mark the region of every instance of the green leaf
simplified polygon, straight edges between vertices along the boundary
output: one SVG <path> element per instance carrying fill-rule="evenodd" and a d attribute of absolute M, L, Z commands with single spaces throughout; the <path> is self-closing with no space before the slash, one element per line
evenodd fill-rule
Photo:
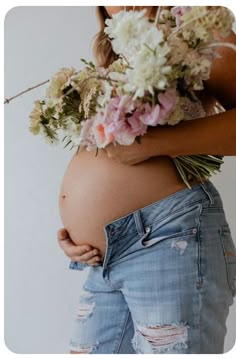
<path fill-rule="evenodd" d="M 79 59 L 89 67 L 91 68 L 95 68 L 95 66 L 92 61 L 88 61 L 83 58 Z"/>
<path fill-rule="evenodd" d="M 201 155 L 191 155 L 187 156 L 179 156 L 173 159 L 175 165 L 182 179 L 189 189 L 191 187 L 188 181 L 188 176 L 192 176 L 198 179 L 202 182 L 204 178 L 205 179 L 218 172 L 221 172 L 220 167 L 223 162 L 222 160 L 223 156 Z"/>
<path fill-rule="evenodd" d="M 66 145 L 63 147 L 65 148 L 73 141 L 69 140 L 71 141 L 68 141 Z"/>

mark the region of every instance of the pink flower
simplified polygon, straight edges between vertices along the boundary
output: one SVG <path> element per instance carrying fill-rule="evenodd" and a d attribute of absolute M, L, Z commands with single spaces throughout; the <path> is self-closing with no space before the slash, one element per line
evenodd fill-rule
<path fill-rule="evenodd" d="M 121 118 L 125 116 L 125 114 L 130 112 L 134 109 L 134 105 L 131 97 L 127 95 L 123 95 L 125 96 L 119 96 L 111 98 L 111 99 L 107 104 L 104 110 L 104 121 L 105 123 L 109 123 L 115 121 L 115 122 L 120 120 Z"/>
<path fill-rule="evenodd" d="M 133 112 L 132 116 L 128 117 L 127 121 L 125 122 L 129 124 L 130 130 L 129 128 L 130 133 L 131 133 L 136 136 L 143 135 L 146 133 L 147 128 L 147 124 L 143 123 L 140 119 L 141 113 L 138 108 Z"/>
<path fill-rule="evenodd" d="M 111 142 L 113 141 L 123 145 L 128 145 L 133 143 L 136 136 L 143 135 L 146 131 L 147 125 L 142 122 L 139 118 L 141 114 L 139 107 L 140 103 L 134 102 L 130 96 L 125 95 L 123 96 L 118 96 L 111 99 L 107 104 L 103 112 L 101 112 L 96 115 L 92 130 L 92 132 L 98 147 L 103 148 Z"/>
<path fill-rule="evenodd" d="M 88 149 L 89 150 L 95 149 L 97 146 L 96 147 L 96 142 L 93 134 L 92 131 L 94 123 L 94 119 L 87 119 L 86 121 L 82 121 L 81 124 L 81 131 L 80 135 L 82 139 L 82 145 L 85 145 Z"/>
<path fill-rule="evenodd" d="M 147 125 L 154 126 L 155 126 L 158 124 L 158 120 L 160 115 L 160 105 L 158 104 L 153 107 L 148 103 L 144 104 L 144 110 L 145 112 L 139 117 L 142 122 Z"/>
<path fill-rule="evenodd" d="M 109 132 L 111 132 L 113 134 L 115 141 L 122 145 L 129 145 L 133 143 L 135 139 L 136 135 L 134 134 L 130 125 L 125 121 L 120 121 L 115 123 L 112 123 L 109 127 Z"/>
<path fill-rule="evenodd" d="M 121 144 L 126 145 L 133 143 L 135 137 L 141 133 L 145 132 L 147 126 L 142 123 L 138 119 L 139 114 L 132 113 L 135 108 L 135 105 L 131 97 L 127 95 L 114 97 L 108 102 L 103 112 L 97 114 L 93 128 L 93 134 L 98 145 L 98 146 L 103 148 L 108 144 L 113 141 L 115 141 Z M 130 114 L 130 117 L 127 117 L 127 114 Z"/>
<path fill-rule="evenodd" d="M 169 89 L 164 92 L 165 93 L 160 93 L 158 96 L 159 104 L 156 105 L 152 107 L 149 103 L 144 104 L 144 108 L 145 112 L 140 116 L 140 120 L 146 125 L 155 126 L 159 124 L 161 125 L 165 124 L 168 117 L 174 110 L 175 109 L 179 99 L 176 92 L 176 89 Z"/>
<path fill-rule="evenodd" d="M 107 145 L 114 140 L 114 138 L 113 134 L 109 132 L 109 125 L 106 124 L 101 122 L 98 122 L 94 124 L 93 129 L 93 134 L 98 148 L 103 148 Z"/>

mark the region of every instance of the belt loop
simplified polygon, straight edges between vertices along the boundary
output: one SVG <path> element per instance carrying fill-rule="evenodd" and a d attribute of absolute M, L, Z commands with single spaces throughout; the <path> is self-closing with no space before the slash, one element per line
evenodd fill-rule
<path fill-rule="evenodd" d="M 139 210 L 137 210 L 133 212 L 135 222 L 136 226 L 136 228 L 139 234 L 143 235 L 143 234 L 147 232 L 145 231 L 141 217 L 141 214 Z"/>
<path fill-rule="evenodd" d="M 210 204 L 213 205 L 214 203 L 214 199 L 209 190 L 208 188 L 207 190 L 208 184 L 207 186 L 207 182 L 202 182 L 204 183 L 200 183 L 200 185 L 201 187 L 208 197 L 210 201 Z"/>

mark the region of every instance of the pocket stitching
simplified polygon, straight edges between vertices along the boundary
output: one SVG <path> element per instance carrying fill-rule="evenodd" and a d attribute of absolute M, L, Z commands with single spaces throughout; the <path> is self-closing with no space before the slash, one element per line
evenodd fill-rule
<path fill-rule="evenodd" d="M 161 221 L 166 219 L 172 216 L 172 215 L 180 212 L 184 210 L 182 209 L 187 209 L 185 210 L 187 211 L 183 213 L 187 213 L 191 210 L 187 210 L 188 209 L 192 207 L 196 207 L 196 208 L 199 206 L 193 206 L 197 203 L 198 204 L 202 203 L 200 201 L 196 201 L 192 203 L 187 206 L 182 207 L 177 210 L 172 212 L 166 216 L 158 219 L 159 220 L 157 220 L 153 222 L 152 221 L 152 225 L 157 222 L 161 222 Z"/>
<path fill-rule="evenodd" d="M 151 235 L 151 232 L 156 230 L 157 229 L 162 227 L 162 226 L 161 222 L 167 219 L 172 217 L 175 214 L 177 214 L 181 212 L 181 210 L 183 215 L 184 214 L 188 213 L 191 211 L 189 210 L 200 209 L 202 206 L 201 202 L 195 202 L 193 203 L 198 205 L 194 206 L 180 207 L 182 208 L 172 212 L 166 216 L 161 218 L 157 220 L 152 222 L 150 226 L 152 229 L 150 232 Z M 183 232 L 178 232 L 178 234 L 184 233 L 187 231 L 193 230 L 193 229 L 197 227 L 196 225 L 196 227 L 192 227 L 191 229 L 186 230 Z M 160 224 L 160 226 L 155 226 L 156 223 Z M 185 211 L 183 211 L 182 210 L 186 208 L 188 209 Z M 165 224 L 164 222 L 163 225 Z M 189 209 L 190 208 L 192 209 Z"/>
<path fill-rule="evenodd" d="M 143 240 L 142 238 L 141 240 L 142 246 L 145 241 L 151 243 L 152 240 L 156 238 L 160 238 L 156 243 L 158 243 L 164 240 L 172 239 L 178 237 L 183 237 L 196 235 L 197 231 L 196 227 L 191 228 L 193 229 L 189 229 L 183 232 L 178 232 L 174 234 L 170 235 L 162 236 L 158 237 L 154 237 L 150 239 L 147 238 L 150 236 L 146 236 Z M 151 230 L 149 234 L 153 233 L 152 232 Z"/>

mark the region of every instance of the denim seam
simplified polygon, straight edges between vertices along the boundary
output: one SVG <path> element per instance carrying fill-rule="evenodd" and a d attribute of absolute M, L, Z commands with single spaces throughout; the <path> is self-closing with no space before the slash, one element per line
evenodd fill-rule
<path fill-rule="evenodd" d="M 125 322 L 123 326 L 123 328 L 121 334 L 120 339 L 117 346 L 117 349 L 115 349 L 115 353 L 119 353 L 120 345 L 121 347 L 122 340 L 124 336 L 125 330 L 127 326 L 128 320 L 130 315 L 130 311 L 128 310 L 126 317 Z"/>
<path fill-rule="evenodd" d="M 141 212 L 140 210 L 136 210 L 133 214 L 135 223 L 138 233 L 138 234 L 142 235 L 146 233 L 145 232 L 143 224 L 142 215 L 141 217 Z"/>
<path fill-rule="evenodd" d="M 203 209 L 202 204 L 200 204 L 198 217 L 197 230 L 197 244 L 198 254 L 197 256 L 198 272 L 197 287 L 198 289 L 202 287 L 203 276 L 202 273 L 202 264 L 201 255 L 202 257 L 201 248 L 201 219 L 202 207 Z"/>
<path fill-rule="evenodd" d="M 201 330 L 202 326 L 201 323 L 202 307 L 202 289 L 201 287 L 198 291 L 198 339 L 197 339 L 199 347 L 198 350 L 199 353 L 203 353 L 202 352 L 201 346 L 200 348 L 202 342 L 201 335 L 202 331 Z"/>
<path fill-rule="evenodd" d="M 205 193 L 210 201 L 210 205 L 211 207 L 214 203 L 214 198 L 213 194 L 211 194 L 207 187 L 208 185 L 205 183 L 200 183 L 200 185 L 202 189 Z"/>
<path fill-rule="evenodd" d="M 198 199 L 199 200 L 189 202 L 185 205 L 184 205 L 176 210 L 177 211 L 172 211 L 172 212 L 165 216 L 160 218 L 157 220 L 151 223 L 154 224 L 156 222 L 162 221 L 162 220 L 167 218 L 173 214 L 180 212 L 184 209 L 188 209 L 190 207 L 195 204 L 201 204 L 209 201 L 208 200 L 208 199 L 204 201 L 201 198 L 200 200 Z"/>
<path fill-rule="evenodd" d="M 224 231 L 222 227 L 219 228 L 220 240 L 223 252 L 223 254 L 225 265 L 227 277 L 227 279 L 229 287 L 230 287 L 229 280 L 228 270 L 227 265 L 228 264 L 225 256 L 225 252 L 224 239 Z"/>
<path fill-rule="evenodd" d="M 231 282 L 229 270 L 229 265 L 232 263 L 229 263 L 225 254 L 226 250 L 226 248 L 224 242 L 224 237 L 227 232 L 225 231 L 225 227 L 228 227 L 226 226 L 221 226 L 219 229 L 220 240 L 223 252 L 224 259 L 226 271 L 226 274 L 228 287 L 232 294 L 234 292 L 234 288 L 232 287 Z"/>

